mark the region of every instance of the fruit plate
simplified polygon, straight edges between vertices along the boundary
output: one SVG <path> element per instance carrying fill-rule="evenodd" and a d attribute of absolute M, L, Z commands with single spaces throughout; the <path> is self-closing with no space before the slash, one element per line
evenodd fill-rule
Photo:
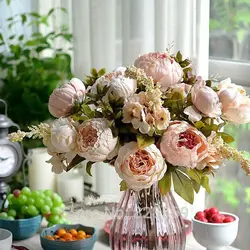
<path fill-rule="evenodd" d="M 185 225 L 186 235 L 190 234 L 192 231 L 192 222 L 190 220 L 184 219 L 183 220 L 183 221 Z M 105 223 L 104 230 L 107 234 L 110 234 L 110 229 L 112 222 L 112 220 L 109 220 Z"/>

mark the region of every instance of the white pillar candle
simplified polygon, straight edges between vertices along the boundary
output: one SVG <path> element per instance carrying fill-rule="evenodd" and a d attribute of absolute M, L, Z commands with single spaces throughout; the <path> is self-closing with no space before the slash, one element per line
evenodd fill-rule
<path fill-rule="evenodd" d="M 122 180 L 121 180 L 116 172 L 114 167 L 106 163 L 100 162 L 93 164 L 93 169 L 95 169 L 96 173 L 96 190 L 99 195 L 110 195 L 119 196 L 123 193 L 120 192 L 120 185 L 119 185 Z"/>
<path fill-rule="evenodd" d="M 29 185 L 31 190 L 44 190 L 49 189 L 53 191 L 56 191 L 55 179 L 55 175 L 51 170 L 52 165 L 46 162 L 46 161 L 50 159 L 51 156 L 47 153 L 47 149 L 45 148 L 37 148 L 33 149 L 30 149 L 28 154 L 29 160 L 29 168 L 28 166 L 29 174 Z"/>
<path fill-rule="evenodd" d="M 69 172 L 64 172 L 61 174 L 57 175 L 57 191 L 64 201 L 69 201 L 73 198 L 75 198 L 77 202 L 78 201 L 82 201 L 84 196 L 84 184 L 83 186 L 84 181 L 82 171 L 78 169 L 74 169 Z"/>

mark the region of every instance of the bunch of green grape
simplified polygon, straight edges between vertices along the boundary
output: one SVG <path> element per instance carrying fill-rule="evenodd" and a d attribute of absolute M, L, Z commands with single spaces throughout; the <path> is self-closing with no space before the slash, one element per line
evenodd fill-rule
<path fill-rule="evenodd" d="M 7 211 L 1 212 L 0 214 L 0 218 L 10 220 L 21 219 L 34 217 L 40 215 L 44 216 L 48 222 L 48 226 L 59 224 L 67 224 L 70 222 L 66 219 L 66 215 L 64 211 L 65 207 L 62 198 L 58 194 L 53 192 L 49 190 L 42 191 L 42 190 L 31 191 L 28 187 L 23 187 L 21 191 L 17 189 L 12 192 L 14 193 L 9 194 L 7 199 L 9 203 Z"/>

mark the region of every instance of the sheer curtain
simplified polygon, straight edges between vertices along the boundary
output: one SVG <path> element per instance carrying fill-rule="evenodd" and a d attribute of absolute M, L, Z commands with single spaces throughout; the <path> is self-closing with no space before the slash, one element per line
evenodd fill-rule
<path fill-rule="evenodd" d="M 46 12 L 53 7 L 65 7 L 68 11 L 68 15 L 59 12 L 51 27 L 55 28 L 61 23 L 67 24 L 73 34 L 73 71 L 77 77 L 82 78 L 89 73 L 90 68 L 94 67 L 98 69 L 105 67 L 109 71 L 119 66 L 133 64 L 134 59 L 140 54 L 153 51 L 164 51 L 169 48 L 171 53 L 181 50 L 184 56 L 191 58 L 194 62 L 197 74 L 207 78 L 208 74 L 208 69 L 209 15 L 209 0 L 128 0 L 124 1 L 120 0 L 39 0 L 39 11 Z M 113 170 L 106 166 L 101 164 L 102 166 L 97 167 L 95 175 L 97 179 L 92 179 L 95 188 L 102 194 L 118 194 L 114 190 L 118 190 L 119 180 Z M 202 189 L 195 202 L 194 207 L 189 205 L 177 197 L 178 203 L 182 210 L 184 215 L 190 218 L 195 211 L 204 207 L 205 193 Z"/>

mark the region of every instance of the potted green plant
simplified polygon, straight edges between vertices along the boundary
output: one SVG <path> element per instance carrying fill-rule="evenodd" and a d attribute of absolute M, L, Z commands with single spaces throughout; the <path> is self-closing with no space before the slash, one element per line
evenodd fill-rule
<path fill-rule="evenodd" d="M 40 32 L 42 26 L 49 26 L 50 20 L 57 10 L 66 12 L 64 8 L 59 10 L 52 8 L 45 16 L 35 12 L 18 14 L 7 19 L 8 31 L 8 36 L 4 35 L 0 30 L 0 51 L 4 51 L 0 55 L 0 96 L 8 103 L 8 116 L 24 130 L 30 124 L 36 124 L 48 120 L 52 118 L 48 110 L 48 99 L 54 88 L 65 82 L 72 77 L 71 66 L 71 56 L 68 49 L 58 48 L 58 44 L 57 40 L 60 39 L 60 44 L 71 46 L 72 35 L 68 31 L 67 27 L 63 26 L 57 30 L 45 34 Z M 39 140 L 32 142 L 32 140 L 28 140 L 24 141 L 25 150 L 43 146 Z M 12 26 L 20 22 L 23 28 L 23 33 L 17 35 L 12 33 Z M 33 30 L 31 35 L 27 35 L 25 29 L 30 27 Z"/>

